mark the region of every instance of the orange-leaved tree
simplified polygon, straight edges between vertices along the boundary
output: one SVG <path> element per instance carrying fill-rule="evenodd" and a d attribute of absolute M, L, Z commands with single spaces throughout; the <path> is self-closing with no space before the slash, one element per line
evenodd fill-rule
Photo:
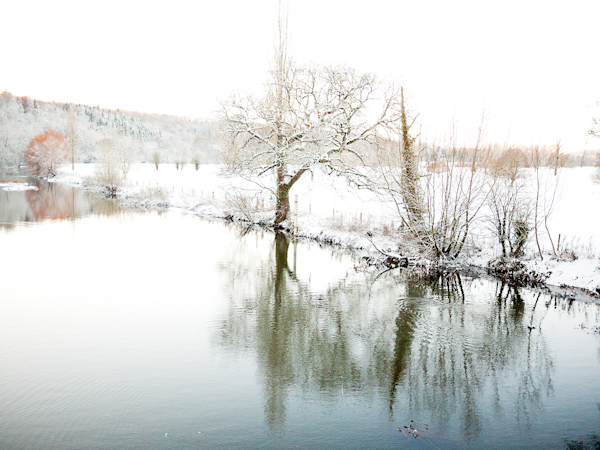
<path fill-rule="evenodd" d="M 35 176 L 55 176 L 58 165 L 65 163 L 68 159 L 70 151 L 64 135 L 50 128 L 47 132 L 40 133 L 33 138 L 29 144 L 24 156 L 28 168 L 31 174 Z"/>

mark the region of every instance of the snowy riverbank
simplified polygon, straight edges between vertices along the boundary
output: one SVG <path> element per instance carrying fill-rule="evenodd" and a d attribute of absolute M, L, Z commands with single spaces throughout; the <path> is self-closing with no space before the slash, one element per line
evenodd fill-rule
<path fill-rule="evenodd" d="M 316 173 L 299 181 L 291 193 L 292 211 L 298 195 L 298 236 L 338 245 L 355 250 L 360 256 L 380 256 L 371 242 L 384 251 L 394 252 L 396 245 L 393 234 L 398 225 L 393 206 L 382 201 L 371 192 L 355 190 L 342 179 L 332 179 Z M 600 207 L 600 185 L 593 183 L 591 176 L 594 168 L 564 168 L 560 177 L 558 201 L 548 223 L 556 244 L 559 233 L 561 240 L 559 259 L 551 253 L 551 244 L 545 235 L 541 241 L 545 256 L 542 262 L 532 242 L 528 248 L 524 262 L 527 268 L 543 274 L 548 274 L 547 285 L 558 287 L 565 286 L 583 289 L 589 292 L 600 292 Z M 118 193 L 124 205 L 144 208 L 167 207 L 183 209 L 205 216 L 240 219 L 255 222 L 268 221 L 272 214 L 266 210 L 266 197 L 258 195 L 252 184 L 240 179 L 225 178 L 219 175 L 219 165 L 201 165 L 197 171 L 191 164 L 178 171 L 173 164 L 161 164 L 158 171 L 152 164 L 136 164 L 130 169 L 125 186 Z M 465 251 L 458 263 L 483 268 L 501 252 L 490 237 L 485 236 L 485 226 L 481 226 L 481 239 Z M 74 170 L 65 165 L 53 181 L 83 187 L 94 176 L 94 164 L 76 164 Z M 368 239 L 367 231 L 374 237 Z"/>

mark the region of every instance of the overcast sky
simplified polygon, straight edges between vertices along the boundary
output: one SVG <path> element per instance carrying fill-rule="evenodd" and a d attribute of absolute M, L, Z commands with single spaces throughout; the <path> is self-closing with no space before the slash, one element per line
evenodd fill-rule
<path fill-rule="evenodd" d="M 418 112 L 423 135 L 441 141 L 455 123 L 460 138 L 467 142 L 474 138 L 483 112 L 486 118 L 485 140 L 526 144 L 552 144 L 559 138 L 568 151 L 600 147 L 585 136 L 593 115 L 600 115 L 596 102 L 600 100 L 600 0 L 539 1 L 371 0 L 289 0 L 290 49 L 296 63 L 346 64 L 404 84 L 413 111 Z M 271 60 L 276 24 L 277 0 L 112 1 L 6 0 L 0 1 L 0 89 L 48 101 L 74 102 L 105 107 L 198 117 L 214 117 L 219 101 L 234 92 L 260 92 Z"/>

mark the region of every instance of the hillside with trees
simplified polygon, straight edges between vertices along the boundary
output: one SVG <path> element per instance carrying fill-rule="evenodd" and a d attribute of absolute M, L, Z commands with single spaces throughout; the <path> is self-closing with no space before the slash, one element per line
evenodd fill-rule
<path fill-rule="evenodd" d="M 103 147 L 107 139 L 115 141 L 125 138 L 135 142 L 136 151 L 133 162 L 190 164 L 195 163 L 213 163 L 217 161 L 217 125 L 214 121 L 144 113 L 104 109 L 97 106 L 93 106 L 65 103 L 45 102 L 27 97 L 17 97 L 4 90 L 0 95 L 0 173 L 16 171 L 25 166 L 25 153 L 34 137 L 51 129 L 64 136 L 69 147 L 68 163 L 89 163 L 98 161 L 101 157 Z"/>

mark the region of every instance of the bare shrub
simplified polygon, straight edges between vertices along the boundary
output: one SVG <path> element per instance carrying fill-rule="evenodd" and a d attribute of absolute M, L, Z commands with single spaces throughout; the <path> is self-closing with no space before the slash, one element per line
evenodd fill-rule
<path fill-rule="evenodd" d="M 264 220 L 264 215 L 272 208 L 265 208 L 263 199 L 260 193 L 250 193 L 250 192 L 238 189 L 232 189 L 226 193 L 225 203 L 228 208 L 237 214 L 241 215 L 246 220 L 252 223 L 257 223 Z"/>
<path fill-rule="evenodd" d="M 347 226 L 350 231 L 355 232 L 363 233 L 372 228 L 373 219 L 370 215 L 354 214 L 347 222 Z"/>
<path fill-rule="evenodd" d="M 488 273 L 497 277 L 512 286 L 537 286 L 544 285 L 550 273 L 541 273 L 527 267 L 524 263 L 519 260 L 511 258 L 502 258 L 504 257 L 488 262 L 487 269 Z"/>
<path fill-rule="evenodd" d="M 120 167 L 117 147 L 112 139 L 107 138 L 100 141 L 97 145 L 97 154 L 99 155 L 94 174 L 91 180 L 92 184 L 99 187 L 104 190 L 105 194 L 112 197 L 116 196 L 118 191 L 122 186 L 124 182 L 124 178 L 122 167 Z"/>
<path fill-rule="evenodd" d="M 436 152 L 432 162 L 437 165 L 444 164 L 448 170 L 441 172 L 430 172 L 424 178 L 426 210 L 426 227 L 422 233 L 435 256 L 456 257 L 460 254 L 468 240 L 472 226 L 478 218 L 480 212 L 487 199 L 489 192 L 489 181 L 486 175 L 486 168 L 490 154 L 490 149 L 480 146 L 480 135 L 474 146 L 459 148 L 453 145 L 447 149 Z"/>
<path fill-rule="evenodd" d="M 101 140 L 97 143 L 99 158 L 101 164 L 108 164 L 116 166 L 122 173 L 122 178 L 125 180 L 132 165 L 138 159 L 140 152 L 140 144 L 137 138 L 119 133 L 113 135 Z"/>
<path fill-rule="evenodd" d="M 598 256 L 598 252 L 591 240 L 587 242 L 583 242 L 580 238 L 568 238 L 563 240 L 561 245 L 558 246 L 557 251 L 557 255 L 560 259 L 564 259 L 573 261 L 581 258 L 584 259 L 594 259 Z"/>
<path fill-rule="evenodd" d="M 93 184 L 102 188 L 108 196 L 115 197 L 119 189 L 123 184 L 123 178 L 122 173 L 118 166 L 114 163 L 109 161 L 101 162 L 96 165 L 95 172 L 93 179 Z"/>
<path fill-rule="evenodd" d="M 164 187 L 154 186 L 145 187 L 139 191 L 136 195 L 136 201 L 143 203 L 157 203 L 163 205 L 167 205 L 169 200 L 169 196 L 168 192 Z"/>
<path fill-rule="evenodd" d="M 417 252 L 434 257 L 456 258 L 468 244 L 472 227 L 485 203 L 489 191 L 486 169 L 491 149 L 481 146 L 482 124 L 474 145 L 466 147 L 457 147 L 455 134 L 445 146 L 425 144 L 408 135 L 413 124 L 407 117 L 403 96 L 401 96 L 400 127 L 393 128 L 390 137 L 378 141 L 377 161 L 373 185 L 382 196 L 394 204 L 400 219 L 403 245 L 411 247 Z"/>
<path fill-rule="evenodd" d="M 194 154 L 192 158 L 192 162 L 196 171 L 198 171 L 201 163 L 201 159 L 199 155 L 197 153 L 195 154 Z"/>
<path fill-rule="evenodd" d="M 531 226 L 529 218 L 532 207 L 526 188 L 525 176 L 522 168 L 524 153 L 518 149 L 514 148 L 508 148 L 500 153 L 497 157 L 491 158 L 488 167 L 490 180 L 488 201 L 489 213 L 488 221 L 495 236 L 502 249 L 502 256 L 519 257 L 523 255 L 525 247 L 530 236 Z"/>
<path fill-rule="evenodd" d="M 375 222 L 371 216 L 367 214 L 364 215 L 360 213 L 346 213 L 335 211 L 335 217 L 332 217 L 330 224 L 331 228 L 336 230 L 345 231 L 361 234 L 374 231 L 382 235 L 382 225 L 376 225 Z"/>

